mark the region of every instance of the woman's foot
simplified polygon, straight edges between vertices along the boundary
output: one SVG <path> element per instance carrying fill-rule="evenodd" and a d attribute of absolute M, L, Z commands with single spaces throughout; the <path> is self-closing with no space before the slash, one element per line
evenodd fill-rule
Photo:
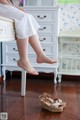
<path fill-rule="evenodd" d="M 37 63 L 44 63 L 53 64 L 58 62 L 50 58 L 44 54 L 40 54 L 42 55 L 37 56 L 37 61 L 36 59 Z"/>
<path fill-rule="evenodd" d="M 24 62 L 23 63 L 20 59 L 17 63 L 18 66 L 22 68 L 30 74 L 34 75 L 38 75 L 39 74 L 32 66 L 29 61 Z"/>

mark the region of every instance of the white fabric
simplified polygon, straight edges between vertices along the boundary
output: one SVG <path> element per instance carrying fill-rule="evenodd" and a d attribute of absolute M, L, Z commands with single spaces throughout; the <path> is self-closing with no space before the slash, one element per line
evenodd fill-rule
<path fill-rule="evenodd" d="M 40 26 L 39 25 L 31 14 L 24 12 L 13 6 L 0 3 L 0 15 L 4 17 L 11 18 L 9 19 L 14 19 L 15 20 L 15 24 L 16 34 L 17 38 L 18 38 L 22 39 L 27 38 L 35 34 L 36 34 L 36 33 Z"/>

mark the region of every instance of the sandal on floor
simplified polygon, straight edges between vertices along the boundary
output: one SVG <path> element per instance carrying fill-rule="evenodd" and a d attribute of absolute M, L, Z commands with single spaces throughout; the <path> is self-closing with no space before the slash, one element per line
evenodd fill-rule
<path fill-rule="evenodd" d="M 39 99 L 46 98 L 51 102 L 54 103 L 52 102 L 59 103 L 63 106 L 64 109 L 66 106 L 66 102 L 62 101 L 62 100 L 57 98 L 53 99 L 51 98 L 49 94 L 45 93 L 44 93 L 38 97 L 41 98 Z"/>
<path fill-rule="evenodd" d="M 63 110 L 63 106 L 59 103 L 55 103 L 46 98 L 44 98 L 40 99 L 40 100 L 42 108 L 47 110 L 51 112 L 62 112 Z"/>
<path fill-rule="evenodd" d="M 45 107 L 44 102 L 45 104 L 47 100 L 47 104 L 48 102 L 52 105 L 50 106 L 54 106 L 58 108 L 60 107 L 61 109 L 61 113 L 66 106 L 66 102 L 64 102 L 60 99 L 54 98 L 56 99 L 52 99 L 49 94 L 45 93 L 43 93 L 43 94 L 39 96 L 39 97 L 42 107 Z M 42 102 L 43 102 L 43 103 L 42 104 Z M 62 108 L 63 108 L 63 109 L 62 110 Z"/>

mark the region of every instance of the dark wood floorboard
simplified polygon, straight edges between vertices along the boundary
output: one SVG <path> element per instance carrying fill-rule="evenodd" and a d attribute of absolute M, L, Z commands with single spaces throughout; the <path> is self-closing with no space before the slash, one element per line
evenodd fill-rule
<path fill-rule="evenodd" d="M 80 120 L 80 81 L 77 81 L 75 77 L 75 80 L 67 79 L 69 80 L 63 80 L 61 84 L 54 85 L 53 80 L 41 79 L 33 79 L 29 78 L 28 77 L 26 87 L 27 85 L 26 91 L 26 95 L 25 97 L 21 97 L 20 94 L 20 90 L 21 82 L 20 78 L 17 78 L 13 77 L 9 79 L 8 79 L 4 85 L 2 83 L 0 86 L 0 112 L 8 112 L 9 120 Z M 67 105 L 66 107 L 62 113 L 52 113 L 46 110 L 41 109 L 41 107 L 39 99 L 39 95 L 43 93 L 44 92 L 46 92 L 50 94 L 53 98 L 56 97 L 57 97 L 65 101 L 66 101 Z"/>
<path fill-rule="evenodd" d="M 1 76 L 0 76 L 0 83 L 1 85 L 3 81 L 3 77 Z"/>

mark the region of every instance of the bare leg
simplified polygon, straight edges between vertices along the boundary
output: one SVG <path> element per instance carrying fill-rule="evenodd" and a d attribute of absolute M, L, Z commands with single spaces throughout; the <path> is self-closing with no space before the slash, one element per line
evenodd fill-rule
<path fill-rule="evenodd" d="M 37 34 L 33 36 L 28 39 L 18 39 L 17 37 L 17 41 L 16 39 L 17 43 L 18 49 L 20 57 L 20 60 L 17 62 L 18 66 L 19 66 L 25 70 L 29 73 L 34 75 L 38 75 L 38 72 L 34 69 L 29 61 L 28 54 L 28 42 L 29 42 L 36 53 L 37 55 L 37 62 L 40 63 L 47 63 L 52 64 L 57 62 L 53 60 L 44 54 L 43 50 L 39 41 L 38 35 Z"/>
<path fill-rule="evenodd" d="M 25 70 L 29 73 L 34 75 L 38 75 L 38 72 L 34 69 L 29 61 L 28 56 L 28 39 L 18 39 L 17 37 L 16 43 L 17 41 L 18 52 L 19 50 L 20 59 L 17 63 L 19 67 L 23 68 Z"/>
<path fill-rule="evenodd" d="M 45 53 L 44 53 L 42 48 L 37 34 L 29 38 L 29 42 L 36 53 L 37 55 L 37 62 L 40 63 L 47 63 L 51 64 L 56 63 L 56 61 L 52 59 L 45 55 Z"/>

